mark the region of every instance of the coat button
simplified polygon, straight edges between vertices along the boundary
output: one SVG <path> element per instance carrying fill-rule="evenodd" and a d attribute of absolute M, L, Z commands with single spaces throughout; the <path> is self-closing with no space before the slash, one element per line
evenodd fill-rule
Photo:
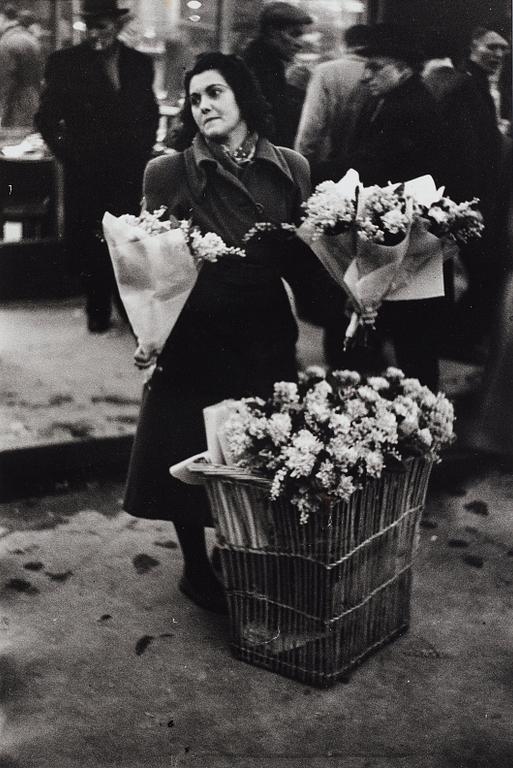
<path fill-rule="evenodd" d="M 255 202 L 255 207 L 258 213 L 260 214 L 264 213 L 264 208 L 263 204 L 257 202 L 256 204 Z"/>

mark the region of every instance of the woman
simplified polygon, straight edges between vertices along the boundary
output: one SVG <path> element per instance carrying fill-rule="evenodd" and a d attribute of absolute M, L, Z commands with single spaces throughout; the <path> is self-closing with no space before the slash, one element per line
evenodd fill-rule
<path fill-rule="evenodd" d="M 227 398 L 269 394 L 275 381 L 297 378 L 295 354 L 297 328 L 281 278 L 285 276 L 292 286 L 320 269 L 313 255 L 295 239 L 289 253 L 255 242 L 245 258 L 228 257 L 203 265 L 190 298 L 158 358 L 154 374 L 146 387 L 129 471 L 125 509 L 137 517 L 173 520 L 184 557 L 184 571 L 179 585 L 182 592 L 203 607 L 222 613 L 225 605 L 223 590 L 211 567 L 205 545 L 204 526 L 211 524 L 204 488 L 184 485 L 169 475 L 169 466 L 206 449 L 202 408 Z M 144 183 L 145 207 L 151 211 L 165 205 L 169 214 L 179 219 L 190 218 L 204 232 L 217 232 L 229 246 L 241 246 L 244 234 L 258 221 L 295 222 L 300 218 L 301 203 L 309 193 L 308 163 L 294 151 L 275 147 L 267 138 L 270 131 L 269 110 L 251 73 L 239 57 L 217 53 L 202 54 L 185 77 L 186 99 L 181 117 L 182 127 L 174 142 L 181 154 L 156 158 L 147 165 Z M 148 363 L 148 355 L 139 348 L 135 360 L 141 365 Z"/>

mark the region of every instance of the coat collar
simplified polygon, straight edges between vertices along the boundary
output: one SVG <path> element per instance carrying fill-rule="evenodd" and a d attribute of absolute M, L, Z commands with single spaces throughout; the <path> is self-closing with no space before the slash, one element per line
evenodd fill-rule
<path fill-rule="evenodd" d="M 210 152 L 207 144 L 200 134 L 196 134 L 191 146 L 186 152 L 194 159 L 194 164 L 188 164 L 189 182 L 197 194 L 203 194 L 207 181 L 207 167 L 212 167 L 221 175 L 228 177 L 238 186 L 242 186 L 238 180 L 226 171 Z M 256 147 L 254 162 L 262 162 L 271 165 L 293 184 L 295 183 L 287 162 L 281 152 L 267 138 L 259 137 Z"/>

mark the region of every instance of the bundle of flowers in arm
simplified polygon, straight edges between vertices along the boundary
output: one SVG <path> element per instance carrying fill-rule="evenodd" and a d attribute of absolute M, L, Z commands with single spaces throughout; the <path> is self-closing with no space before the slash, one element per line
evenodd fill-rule
<path fill-rule="evenodd" d="M 165 208 L 153 212 L 143 211 L 139 217 L 127 214 L 117 217 L 107 212 L 102 221 L 104 235 L 108 246 L 120 294 L 130 322 L 139 344 L 147 353 L 149 358 L 159 352 L 173 327 L 196 281 L 197 273 L 185 236 L 177 221 L 163 220 Z"/>
<path fill-rule="evenodd" d="M 345 272 L 354 255 L 355 249 L 355 232 L 354 228 L 360 184 L 358 173 L 351 168 L 339 182 L 327 181 L 318 184 L 313 193 L 303 205 L 305 215 L 297 232 L 298 236 L 312 249 L 325 268 L 338 285 L 343 285 Z"/>
<path fill-rule="evenodd" d="M 475 198 L 472 200 L 459 203 L 454 202 L 450 197 L 443 196 L 428 206 L 418 206 L 416 214 L 425 221 L 430 233 L 440 239 L 447 238 L 461 244 L 465 244 L 474 239 L 481 237 L 484 229 L 484 219 L 478 208 L 479 199 Z"/>
<path fill-rule="evenodd" d="M 397 267 L 407 250 L 409 231 L 412 219 L 412 205 L 399 185 L 391 185 L 383 190 L 378 187 L 362 188 L 357 172 L 351 168 L 339 182 L 322 182 L 304 205 L 306 214 L 297 234 L 309 245 L 336 283 L 343 288 L 350 300 L 354 311 L 346 331 L 346 339 L 353 339 L 358 326 L 373 326 L 377 309 L 393 282 Z"/>
<path fill-rule="evenodd" d="M 296 235 L 297 230 L 294 224 L 284 223 L 277 224 L 272 222 L 257 222 L 254 226 L 250 228 L 243 238 L 243 243 L 249 243 L 253 241 L 262 242 L 270 240 L 274 243 L 279 242 L 286 242 Z"/>
<path fill-rule="evenodd" d="M 443 188 L 437 189 L 431 176 L 424 176 L 405 183 L 405 192 L 412 197 L 414 214 L 408 250 L 394 281 L 395 286 L 387 298 L 391 300 L 417 299 L 432 298 L 444 295 L 443 262 L 451 258 L 457 259 L 459 251 L 458 246 L 480 237 L 484 229 L 483 217 L 478 208 L 478 199 L 457 204 L 450 198 L 443 195 Z"/>
<path fill-rule="evenodd" d="M 357 299 L 353 304 L 355 310 L 346 331 L 346 344 L 355 340 L 357 329 L 363 328 L 362 336 L 365 344 L 367 327 L 373 328 L 377 311 L 383 300 L 395 289 L 398 271 L 408 251 L 413 217 L 413 204 L 411 198 L 405 194 L 405 184 L 398 184 L 382 188 L 375 186 L 360 190 L 356 222 L 356 249 L 355 256 L 344 274 L 344 283 L 351 296 Z"/>
<path fill-rule="evenodd" d="M 105 212 L 102 223 L 120 294 L 134 332 L 146 359 L 154 358 L 161 350 L 176 322 L 195 284 L 201 263 L 205 260 L 215 260 L 220 256 L 236 250 L 238 255 L 244 255 L 239 249 L 230 249 L 214 232 L 203 235 L 187 221 L 180 222 L 175 219 L 163 219 L 165 208 L 153 212 L 143 211 L 139 217 L 128 214 L 117 217 Z"/>
<path fill-rule="evenodd" d="M 209 232 L 203 235 L 198 227 L 194 226 L 191 220 L 181 220 L 180 227 L 185 237 L 195 264 L 198 270 L 204 261 L 216 262 L 221 257 L 231 256 L 244 257 L 246 252 L 243 249 L 231 246 L 227 246 L 220 236 L 213 232 Z"/>
<path fill-rule="evenodd" d="M 310 515 L 340 501 L 345 501 L 368 480 L 380 478 L 384 470 L 413 456 L 427 456 L 437 461 L 442 448 L 453 440 L 453 407 L 443 394 L 435 394 L 414 379 L 406 378 L 399 369 L 389 368 L 382 377 L 361 378 L 355 371 L 335 371 L 327 374 L 319 367 L 311 367 L 301 376 L 299 383 L 281 382 L 275 384 L 273 396 L 267 400 L 248 398 L 236 402 L 221 431 L 235 464 L 271 480 L 271 499 L 285 499 L 297 507 L 301 523 L 306 523 Z"/>

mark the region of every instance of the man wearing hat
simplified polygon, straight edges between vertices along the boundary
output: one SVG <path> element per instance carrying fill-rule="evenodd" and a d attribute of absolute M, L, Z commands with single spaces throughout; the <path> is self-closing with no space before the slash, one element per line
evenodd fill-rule
<path fill-rule="evenodd" d="M 48 59 L 45 76 L 45 85 L 35 123 L 53 152 L 64 165 L 67 239 L 78 262 L 86 296 L 86 309 L 89 331 L 98 333 L 106 331 L 111 323 L 111 300 L 114 296 L 122 312 L 107 248 L 101 238 L 101 220 L 106 209 L 117 216 L 125 212 L 137 213 L 140 206 L 143 173 L 154 143 L 159 118 L 158 107 L 153 92 L 153 64 L 149 57 L 121 43 L 118 36 L 126 10 L 118 7 L 116 0 L 83 0 L 81 14 L 86 26 L 85 40 L 78 45 L 55 52 Z"/>
<path fill-rule="evenodd" d="M 383 186 L 390 182 L 404 181 L 426 174 L 431 174 L 439 186 L 444 184 L 444 169 L 446 162 L 446 134 L 435 100 L 421 80 L 419 73 L 423 55 L 411 30 L 390 25 L 376 25 L 372 30 L 370 43 L 362 52 L 367 61 L 362 79 L 371 95 L 355 121 L 347 152 L 331 165 L 325 177 L 339 179 L 349 167 L 355 168 L 366 186 L 376 184 Z M 379 311 L 376 324 L 377 338 L 390 339 L 393 343 L 397 363 L 407 375 L 419 378 L 421 382 L 436 391 L 438 385 L 441 330 L 445 309 L 445 301 L 442 297 L 417 300 L 384 301 Z M 382 364 L 377 353 L 375 362 L 377 368 Z M 346 359 L 344 367 L 350 367 L 351 361 Z"/>
<path fill-rule="evenodd" d="M 346 161 L 359 171 L 364 184 L 385 184 L 389 181 L 401 181 L 427 173 L 434 176 L 437 182 L 443 183 L 443 171 L 446 159 L 445 136 L 437 106 L 434 99 L 422 81 L 419 72 L 424 57 L 413 31 L 401 27 L 382 24 L 373 28 L 370 43 L 361 53 L 367 60 L 362 80 L 370 94 L 370 98 L 363 107 L 355 122 L 348 146 Z"/>
<path fill-rule="evenodd" d="M 287 82 L 286 70 L 302 47 L 302 38 L 307 28 L 313 21 L 309 15 L 296 6 L 285 2 L 272 2 L 265 5 L 259 19 L 259 31 L 257 37 L 251 41 L 242 55 L 248 65 L 255 75 L 266 99 L 271 106 L 275 125 L 275 134 L 274 139 L 276 144 L 289 147 L 293 146 L 301 112 L 304 93 Z"/>

